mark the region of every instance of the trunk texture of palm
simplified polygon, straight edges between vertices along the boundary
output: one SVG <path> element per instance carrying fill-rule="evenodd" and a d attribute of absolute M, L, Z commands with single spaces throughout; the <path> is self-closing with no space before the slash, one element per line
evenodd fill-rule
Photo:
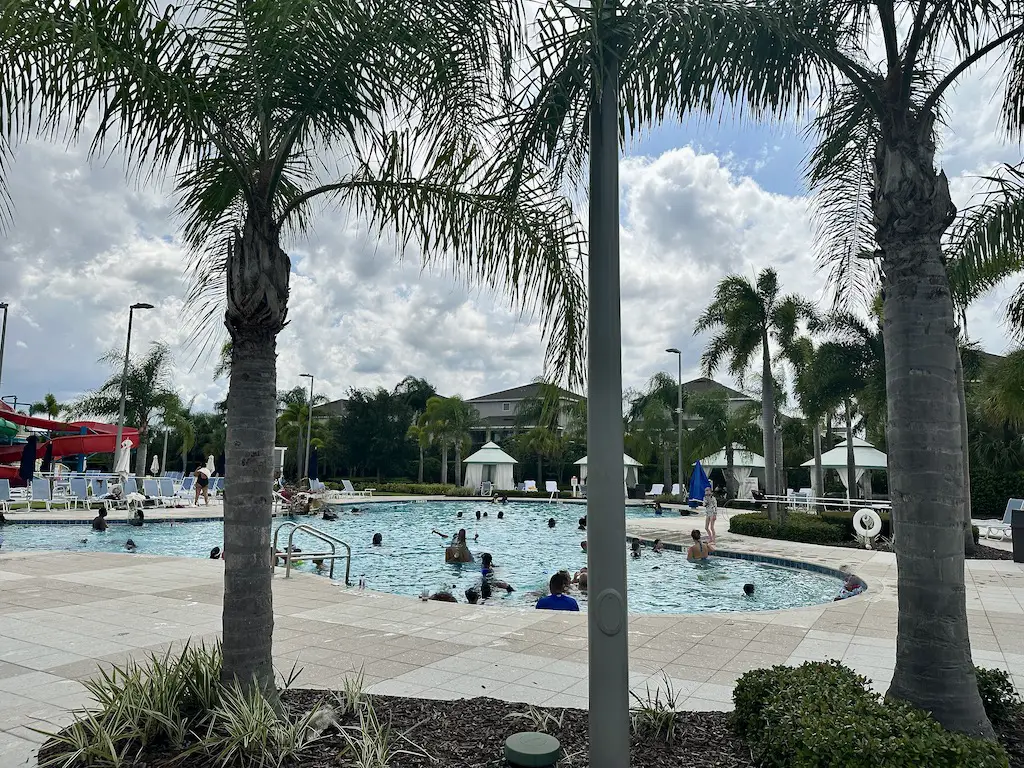
<path fill-rule="evenodd" d="M 971 493 L 969 439 L 966 393 L 962 358 L 958 353 L 957 360 L 957 384 L 960 413 L 964 480 L 964 547 L 965 557 L 974 557 L 976 550 L 976 545 L 974 540 L 971 499 Z"/>
<path fill-rule="evenodd" d="M 148 457 L 148 427 L 141 427 L 139 430 L 139 444 L 136 452 L 135 475 L 140 478 L 144 477 L 148 474 L 148 469 L 146 461 Z"/>
<path fill-rule="evenodd" d="M 762 423 L 765 470 L 766 494 L 773 498 L 776 494 L 776 468 L 775 433 L 774 382 L 771 366 L 771 359 L 767 329 L 763 331 L 762 346 Z M 774 521 L 779 520 L 778 504 L 771 497 L 768 503 L 769 518 Z"/>
<path fill-rule="evenodd" d="M 260 228 L 250 215 L 241 234 L 236 231 L 228 258 L 226 324 L 232 340 L 232 351 L 227 415 L 226 472 L 231 484 L 224 500 L 224 549 L 226 553 L 223 613 L 223 680 L 258 686 L 278 706 L 272 655 L 273 611 L 271 555 L 271 521 L 276 405 L 276 336 L 284 326 L 287 308 L 290 261 L 278 244 L 278 232 L 270 223 Z"/>
<path fill-rule="evenodd" d="M 738 497 L 738 485 L 735 478 L 734 463 L 734 450 L 731 443 L 727 441 L 726 446 L 726 465 L 725 473 L 727 499 L 732 499 Z"/>
<path fill-rule="evenodd" d="M 945 175 L 934 168 L 933 119 L 904 116 L 887 127 L 890 134 L 877 143 L 874 156 L 873 222 L 882 260 L 884 303 L 883 325 L 888 403 L 888 466 L 898 573 L 898 628 L 895 672 L 887 695 L 904 700 L 930 712 L 945 728 L 994 740 L 994 732 L 982 705 L 971 655 L 964 588 L 964 486 L 960 415 L 957 388 L 957 329 L 940 238 L 955 216 Z"/>
<path fill-rule="evenodd" d="M 448 474 L 448 447 L 446 442 L 443 442 L 441 452 L 441 484 L 447 484 Z"/>
<path fill-rule="evenodd" d="M 418 465 L 417 480 L 418 484 L 423 484 L 424 480 L 424 451 L 421 445 L 419 448 L 419 460 Z"/>
<path fill-rule="evenodd" d="M 813 428 L 812 436 L 813 440 L 814 460 L 814 488 L 813 492 L 815 496 L 824 497 L 824 477 L 822 463 L 822 440 L 820 419 L 816 419 Z M 818 505 L 819 512 L 824 509 L 824 505 Z"/>
<path fill-rule="evenodd" d="M 856 496 L 857 485 L 856 482 L 856 463 L 854 445 L 854 439 L 852 419 L 852 408 L 850 400 L 848 398 L 845 403 L 846 428 L 845 441 L 846 439 L 847 485 L 848 499 L 853 500 Z"/>
<path fill-rule="evenodd" d="M 454 448 L 454 467 L 455 477 L 454 484 L 457 486 L 461 486 L 462 482 L 461 477 L 461 441 L 456 441 Z"/>

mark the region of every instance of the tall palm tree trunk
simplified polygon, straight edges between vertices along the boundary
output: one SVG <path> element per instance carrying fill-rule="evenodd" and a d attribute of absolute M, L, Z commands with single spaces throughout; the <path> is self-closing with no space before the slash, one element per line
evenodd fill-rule
<path fill-rule="evenodd" d="M 663 464 L 663 479 L 665 488 L 671 489 L 671 447 L 669 443 L 665 442 L 662 444 Z"/>
<path fill-rule="evenodd" d="M 899 612 L 895 672 L 887 695 L 907 701 L 931 713 L 945 728 L 994 740 L 994 732 L 983 708 L 972 661 L 965 603 L 963 515 L 964 480 L 956 370 L 958 352 L 956 324 L 940 239 L 955 215 L 945 175 L 934 171 L 933 117 L 895 116 L 889 130 L 899 134 L 881 139 L 875 149 L 873 207 L 876 240 L 881 252 L 884 296 L 883 325 L 888 413 L 888 465 L 897 550 Z"/>
<path fill-rule="evenodd" d="M 726 482 L 726 492 L 727 500 L 738 497 L 738 485 L 735 478 L 735 467 L 734 463 L 735 453 L 732 443 L 727 441 L 725 450 L 726 458 L 725 478 Z"/>
<path fill-rule="evenodd" d="M 140 478 L 145 477 L 147 473 L 147 469 L 146 460 L 148 456 L 148 427 L 142 425 L 139 430 L 139 444 L 136 452 L 135 475 Z"/>
<path fill-rule="evenodd" d="M 271 517 L 276 405 L 276 337 L 285 323 L 290 263 L 287 255 L 279 247 L 276 226 L 258 223 L 251 214 L 241 235 L 236 231 L 228 257 L 226 323 L 232 342 L 226 433 L 226 474 L 232 482 L 224 498 L 224 524 L 225 574 L 223 612 L 223 680 L 258 686 L 276 706 L 280 706 L 275 684 L 272 651 L 274 625 L 271 560 Z"/>
<path fill-rule="evenodd" d="M 441 485 L 447 484 L 448 474 L 448 449 L 447 442 L 442 442 L 441 449 Z"/>
<path fill-rule="evenodd" d="M 462 440 L 456 440 L 454 446 L 454 484 L 460 487 L 462 483 L 461 478 L 461 464 Z"/>
<path fill-rule="evenodd" d="M 424 450 L 422 444 L 419 447 L 419 459 L 418 463 L 417 484 L 423 484 L 424 480 Z"/>
<path fill-rule="evenodd" d="M 537 458 L 537 478 L 536 482 L 538 487 L 539 488 L 543 487 L 544 483 L 543 476 L 543 459 L 542 454 L 538 451 Z"/>
<path fill-rule="evenodd" d="M 959 404 L 964 478 L 964 548 L 966 557 L 971 557 L 975 555 L 976 547 L 973 535 L 969 447 L 969 435 L 965 383 L 962 359 L 958 351 L 956 373 Z"/>
<path fill-rule="evenodd" d="M 763 445 L 765 465 L 766 494 L 771 497 L 777 494 L 776 471 L 774 389 L 768 336 L 765 330 L 762 340 L 762 419 Z M 778 520 L 778 506 L 773 498 L 768 504 L 769 519 Z"/>
<path fill-rule="evenodd" d="M 852 413 L 852 409 L 850 400 L 846 399 L 845 404 L 846 426 L 847 481 L 848 499 L 853 500 L 856 496 L 856 476 L 855 455 L 853 438 Z"/>
<path fill-rule="evenodd" d="M 815 418 L 812 434 L 814 457 L 814 494 L 819 497 L 824 497 L 824 477 L 822 463 L 822 439 L 820 419 Z M 818 510 L 821 511 L 825 508 L 818 504 Z"/>

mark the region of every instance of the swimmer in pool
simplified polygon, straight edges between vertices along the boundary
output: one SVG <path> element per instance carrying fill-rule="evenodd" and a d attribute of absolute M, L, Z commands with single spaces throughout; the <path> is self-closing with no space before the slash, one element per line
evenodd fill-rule
<path fill-rule="evenodd" d="M 381 533 L 378 532 L 373 535 L 372 540 L 372 546 L 377 547 L 382 546 L 383 538 Z"/>
<path fill-rule="evenodd" d="M 706 561 L 710 555 L 714 550 L 714 545 L 701 541 L 701 533 L 698 529 L 694 529 L 690 534 L 695 543 L 689 547 L 687 554 L 687 559 L 694 562 L 702 561 Z"/>
<path fill-rule="evenodd" d="M 664 545 L 661 539 L 655 539 L 652 550 L 657 553 L 664 552 Z"/>
<path fill-rule="evenodd" d="M 641 543 L 639 539 L 633 539 L 631 546 L 631 556 L 635 559 L 639 559 L 641 556 Z"/>

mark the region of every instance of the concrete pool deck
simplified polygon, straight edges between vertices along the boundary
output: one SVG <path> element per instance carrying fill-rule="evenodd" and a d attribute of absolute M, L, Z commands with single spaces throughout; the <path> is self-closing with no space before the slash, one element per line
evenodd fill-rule
<path fill-rule="evenodd" d="M 556 707 L 587 706 L 587 615 L 432 602 L 336 586 L 323 577 L 296 573 L 287 581 L 280 570 L 275 578 L 275 660 L 284 675 L 297 664 L 299 686 L 329 688 L 361 669 L 372 692 L 439 699 L 484 696 Z M 79 680 L 93 676 L 97 666 L 178 648 L 188 639 L 212 641 L 219 637 L 222 589 L 222 562 L 210 560 L 110 554 L 0 552 L 0 767 L 31 764 L 41 736 L 31 729 L 53 730 L 69 722 L 68 709 L 89 703 Z M 640 693 L 660 685 L 665 674 L 679 694 L 683 709 L 730 709 L 734 679 L 751 668 L 810 659 L 838 658 L 886 688 L 894 667 L 897 607 L 895 558 L 892 554 L 754 539 L 723 533 L 719 538 L 723 549 L 796 559 L 835 568 L 849 564 L 872 587 L 866 594 L 841 602 L 775 612 L 632 616 L 629 624 L 631 685 Z M 1009 670 L 1019 690 L 1024 690 L 1024 566 L 1006 561 L 967 561 L 967 605 L 975 663 Z M 703 517 L 628 520 L 629 534 L 682 542 Z"/>

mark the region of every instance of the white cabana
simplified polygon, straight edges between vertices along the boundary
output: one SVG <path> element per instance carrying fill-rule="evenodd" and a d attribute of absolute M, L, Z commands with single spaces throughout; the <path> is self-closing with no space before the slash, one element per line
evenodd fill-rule
<path fill-rule="evenodd" d="M 464 487 L 477 489 L 484 481 L 492 483 L 493 488 L 497 490 L 513 490 L 515 486 L 513 476 L 513 466 L 518 462 L 493 442 L 488 442 L 482 448 L 465 459 L 463 463 L 467 465 L 465 474 Z"/>
<path fill-rule="evenodd" d="M 762 456 L 751 451 L 742 445 L 733 442 L 733 475 L 742 498 L 750 497 L 750 484 L 748 480 L 752 474 L 763 480 L 764 475 L 765 461 Z M 724 447 L 722 450 L 701 460 L 702 466 L 708 471 L 715 469 L 726 469 L 728 465 L 726 451 Z"/>
<path fill-rule="evenodd" d="M 858 485 L 869 478 L 868 470 L 887 470 L 887 456 L 864 439 L 853 437 L 855 481 Z M 847 470 L 848 462 L 846 441 L 842 441 L 833 448 L 822 455 L 821 463 L 824 470 L 836 469 L 844 486 L 849 493 Z M 813 469 L 815 463 L 813 458 L 801 465 Z"/>
<path fill-rule="evenodd" d="M 642 467 L 641 463 L 626 454 L 623 454 L 623 470 L 624 484 L 629 488 L 635 487 L 638 483 L 638 468 Z M 573 464 L 580 466 L 580 480 L 585 482 L 587 475 L 587 457 L 585 456 Z"/>

